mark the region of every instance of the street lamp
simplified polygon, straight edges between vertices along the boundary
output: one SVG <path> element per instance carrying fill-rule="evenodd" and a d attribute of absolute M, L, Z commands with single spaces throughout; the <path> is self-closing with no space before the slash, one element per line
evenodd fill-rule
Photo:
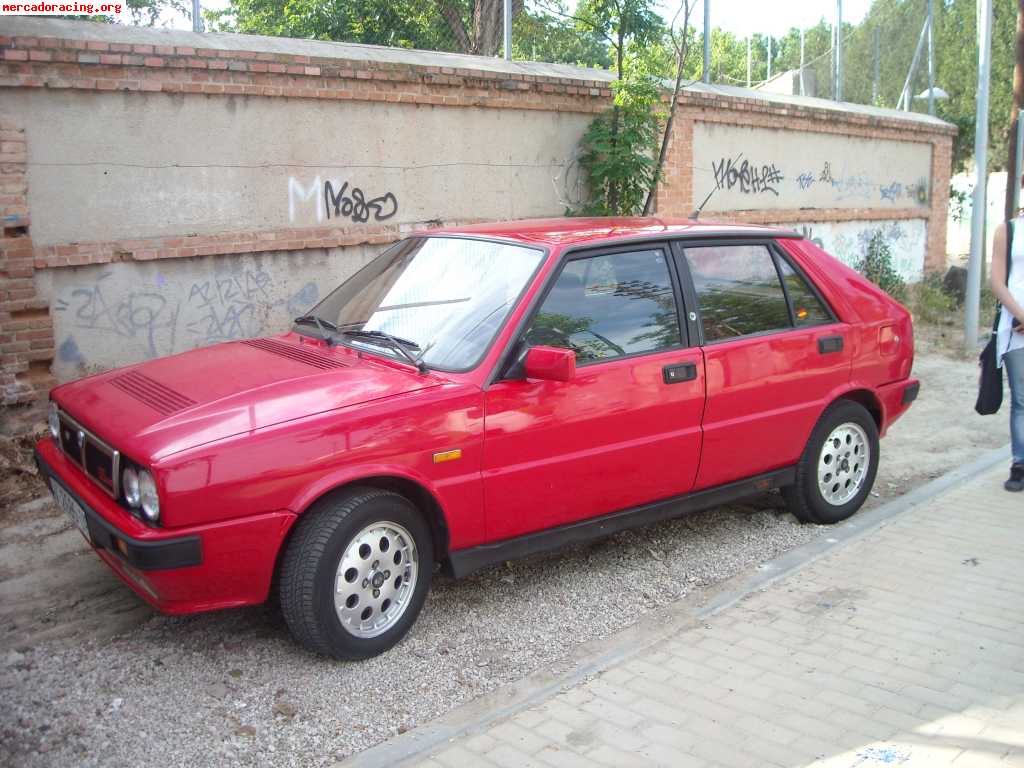
<path fill-rule="evenodd" d="M 930 96 L 935 100 L 945 100 L 949 98 L 949 95 L 943 88 L 936 86 L 930 89 L 926 89 L 920 94 L 914 96 L 914 100 L 927 100 Z"/>

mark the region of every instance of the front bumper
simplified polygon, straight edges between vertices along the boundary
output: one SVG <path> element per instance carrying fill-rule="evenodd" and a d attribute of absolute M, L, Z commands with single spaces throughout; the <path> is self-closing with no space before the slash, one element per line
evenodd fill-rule
<path fill-rule="evenodd" d="M 56 482 L 84 511 L 89 543 L 99 556 L 141 597 L 162 612 L 179 614 L 261 603 L 266 600 L 279 548 L 296 517 L 289 511 L 262 514 L 200 526 L 172 529 L 150 527 L 128 513 L 66 457 L 48 437 L 37 444 L 35 456 L 41 475 L 50 487 Z"/>

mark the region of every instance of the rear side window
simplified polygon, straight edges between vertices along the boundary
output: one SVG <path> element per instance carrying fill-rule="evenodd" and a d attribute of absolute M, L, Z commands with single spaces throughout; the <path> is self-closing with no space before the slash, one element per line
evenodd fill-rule
<path fill-rule="evenodd" d="M 792 327 L 785 294 L 771 252 L 764 244 L 687 247 L 685 253 L 698 299 L 705 341 L 709 342 Z"/>
<path fill-rule="evenodd" d="M 801 275 L 796 272 L 785 259 L 777 259 L 782 277 L 793 311 L 793 319 L 797 327 L 810 326 L 832 322 L 831 314 Z"/>
<path fill-rule="evenodd" d="M 578 363 L 599 361 L 678 346 L 681 338 L 675 299 L 665 255 L 661 249 L 648 249 L 578 259 L 568 262 L 545 299 L 526 334 L 527 344 L 555 346 L 574 350 Z"/>

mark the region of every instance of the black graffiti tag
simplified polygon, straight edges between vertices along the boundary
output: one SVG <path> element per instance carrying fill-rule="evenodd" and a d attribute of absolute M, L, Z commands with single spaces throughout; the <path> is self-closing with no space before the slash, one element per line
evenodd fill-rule
<path fill-rule="evenodd" d="M 357 187 L 352 187 L 350 194 L 346 196 L 349 186 L 348 182 L 343 183 L 336 195 L 330 179 L 324 183 L 324 202 L 328 220 L 332 215 L 346 217 L 357 223 L 366 223 L 372 215 L 375 221 L 382 221 L 392 218 L 397 212 L 397 199 L 393 193 L 387 192 L 380 196 L 367 200 L 362 190 Z"/>
<path fill-rule="evenodd" d="M 713 162 L 713 171 L 717 189 L 724 189 L 731 190 L 738 187 L 740 193 L 755 195 L 763 193 L 769 193 L 779 196 L 777 186 L 784 178 L 773 162 L 759 166 L 742 159 L 742 154 L 733 159 L 723 158 L 717 162 Z"/>

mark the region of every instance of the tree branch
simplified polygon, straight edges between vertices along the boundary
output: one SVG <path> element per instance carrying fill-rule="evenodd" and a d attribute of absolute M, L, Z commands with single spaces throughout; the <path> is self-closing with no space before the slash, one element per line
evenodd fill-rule
<path fill-rule="evenodd" d="M 685 9 L 682 29 L 677 43 L 677 39 L 670 27 L 670 32 L 677 55 L 676 62 L 676 76 L 670 103 L 669 112 L 662 138 L 661 145 L 650 188 L 643 209 L 643 215 L 651 215 L 658 185 L 666 157 L 675 117 L 678 98 L 683 86 L 683 77 L 684 67 L 689 50 L 689 43 L 687 35 L 691 11 L 691 0 L 682 0 L 680 11 Z M 678 10 L 672 22 L 680 15 Z"/>
<path fill-rule="evenodd" d="M 445 20 L 454 37 L 457 44 L 463 53 L 472 53 L 473 45 L 468 34 L 460 12 L 457 8 L 447 0 L 437 0 L 437 6 L 441 15 Z"/>

